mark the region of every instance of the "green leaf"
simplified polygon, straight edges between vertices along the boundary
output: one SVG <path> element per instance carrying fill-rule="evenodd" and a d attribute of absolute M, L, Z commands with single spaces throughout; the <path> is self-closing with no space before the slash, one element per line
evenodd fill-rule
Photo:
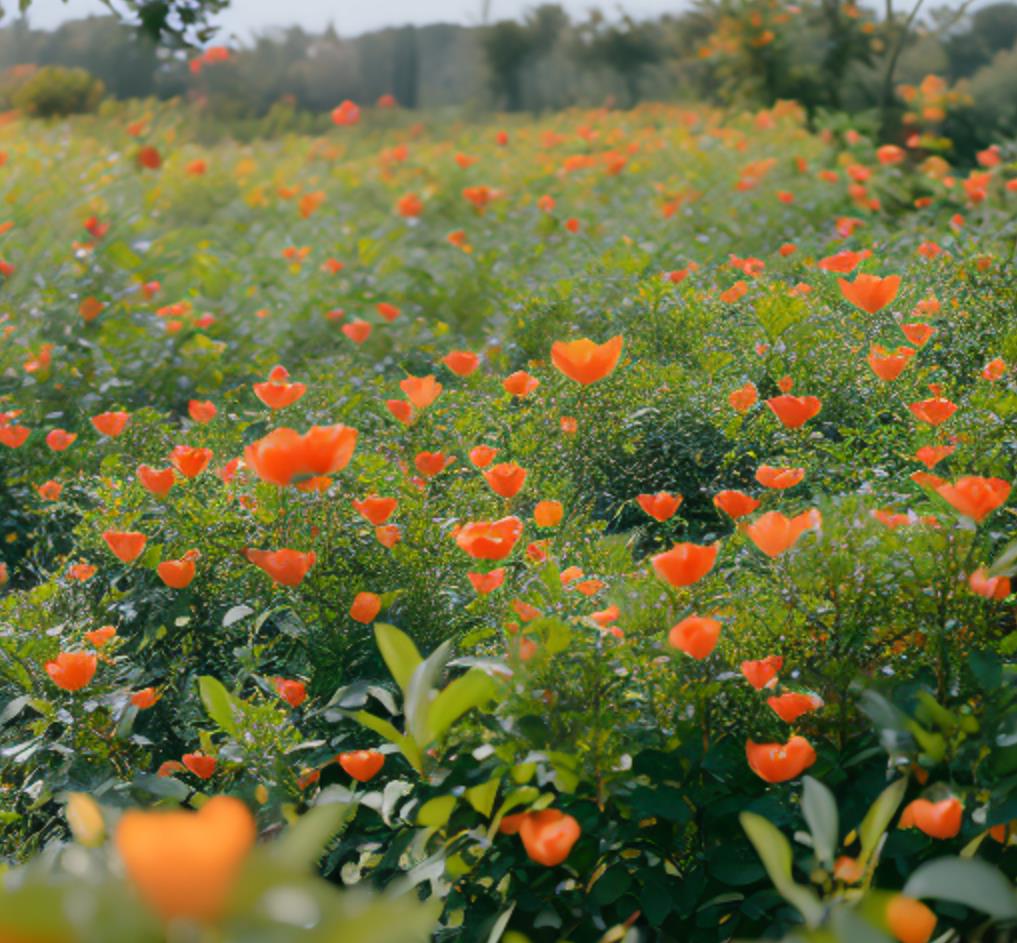
<path fill-rule="evenodd" d="M 412 767 L 419 772 L 422 768 L 422 756 L 419 748 L 412 738 L 400 733 L 391 722 L 375 716 L 365 711 L 359 711 L 351 715 L 354 720 L 375 732 L 398 747 Z"/>
<path fill-rule="evenodd" d="M 458 801 L 456 796 L 448 795 L 433 798 L 425 803 L 420 809 L 417 815 L 418 824 L 428 827 L 441 828 L 447 823 Z"/>
<path fill-rule="evenodd" d="M 486 943 L 499 943 L 510 920 L 516 906 L 516 902 L 514 900 L 498 917 L 495 922 L 487 939 Z"/>
<path fill-rule="evenodd" d="M 1017 920 L 1017 895 L 1011 882 L 997 869 L 983 860 L 976 858 L 944 857 L 925 863 L 912 873 L 902 892 L 914 898 L 929 898 L 962 904 L 1002 920 Z"/>
<path fill-rule="evenodd" d="M 486 783 L 465 790 L 464 795 L 467 800 L 475 811 L 486 818 L 490 816 L 502 777 L 500 774 Z"/>
<path fill-rule="evenodd" d="M 330 840 L 341 828 L 350 814 L 352 807 L 339 803 L 329 803 L 316 806 L 301 816 L 283 832 L 282 836 L 270 846 L 272 855 L 285 869 L 310 871 L 314 868 L 326 849 Z"/>
<path fill-rule="evenodd" d="M 823 908 L 817 896 L 808 888 L 796 883 L 792 876 L 792 849 L 784 835 L 765 818 L 750 812 L 743 812 L 738 816 L 742 826 L 756 850 L 776 890 L 799 911 L 809 926 L 816 927 L 822 919 Z"/>
<path fill-rule="evenodd" d="M 819 781 L 809 776 L 803 778 L 802 812 L 813 839 L 813 847 L 820 862 L 827 867 L 832 866 L 839 836 L 839 818 L 836 802 L 831 792 Z"/>
<path fill-rule="evenodd" d="M 223 685 L 216 678 L 209 676 L 200 676 L 199 681 L 199 690 L 202 701 L 209 716 L 221 729 L 235 738 L 239 736 L 234 714 L 234 699 Z"/>
<path fill-rule="evenodd" d="M 880 842 L 902 801 L 907 789 L 907 778 L 898 780 L 885 789 L 869 808 L 859 828 L 859 836 L 861 847 L 859 858 L 859 864 L 864 867 Z"/>
<path fill-rule="evenodd" d="M 435 739 L 430 727 L 429 715 L 434 689 L 451 652 L 451 643 L 446 641 L 416 666 L 405 690 L 404 712 L 407 730 L 419 746 L 424 747 Z"/>
<path fill-rule="evenodd" d="M 493 680 L 485 673 L 477 669 L 472 669 L 446 686 L 430 705 L 428 712 L 428 720 L 432 739 L 439 739 L 456 721 L 470 710 L 485 703 L 494 697 L 497 689 Z"/>
<path fill-rule="evenodd" d="M 374 627 L 376 641 L 380 652 L 393 678 L 399 686 L 405 697 L 407 689 L 414 672 L 422 659 L 416 646 L 410 637 L 393 626 L 383 623 L 376 623 Z"/>

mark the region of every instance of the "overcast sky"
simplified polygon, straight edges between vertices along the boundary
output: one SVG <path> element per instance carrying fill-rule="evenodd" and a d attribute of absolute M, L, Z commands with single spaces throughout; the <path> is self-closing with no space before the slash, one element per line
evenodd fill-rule
<path fill-rule="evenodd" d="M 483 0 L 286 0 L 233 0 L 230 9 L 220 18 L 225 30 L 245 38 L 252 31 L 271 26 L 284 26 L 296 23 L 311 30 L 321 30 L 331 19 L 340 34 L 352 35 L 387 26 L 409 23 L 452 22 L 475 24 L 480 22 Z M 65 20 L 108 11 L 98 0 L 33 0 L 29 15 L 32 24 L 37 27 L 51 27 Z M 679 10 L 685 5 L 683 0 L 625 0 L 623 7 L 635 17 Z M 490 0 L 490 15 L 493 19 L 514 17 L 537 4 L 540 0 Z M 619 5 L 615 0 L 556 0 L 573 14 L 581 17 L 591 6 L 598 6 L 609 14 L 615 12 Z M 17 0 L 8 0 L 2 4 L 10 10 L 16 8 Z"/>

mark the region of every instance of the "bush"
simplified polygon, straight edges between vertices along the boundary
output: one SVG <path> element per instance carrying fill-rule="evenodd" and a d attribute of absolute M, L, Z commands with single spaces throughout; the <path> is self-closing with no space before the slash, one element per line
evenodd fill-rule
<path fill-rule="evenodd" d="M 26 113 L 40 117 L 53 117 L 93 112 L 98 106 L 105 92 L 104 83 L 83 69 L 48 66 L 37 71 L 13 96 L 13 105 Z"/>

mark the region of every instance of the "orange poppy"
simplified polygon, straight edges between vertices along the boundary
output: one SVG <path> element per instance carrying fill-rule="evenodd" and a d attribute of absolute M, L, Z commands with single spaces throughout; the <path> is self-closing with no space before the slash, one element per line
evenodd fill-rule
<path fill-rule="evenodd" d="M 441 452 L 437 452 L 421 451 L 415 456 L 414 463 L 418 471 L 427 478 L 434 477 L 452 463 L 453 459 Z"/>
<path fill-rule="evenodd" d="M 210 401 L 201 401 L 191 399 L 188 404 L 188 413 L 191 419 L 200 424 L 204 424 L 210 422 L 217 414 L 217 410 L 214 404 Z"/>
<path fill-rule="evenodd" d="M 406 397 L 415 408 L 422 411 L 432 404 L 440 394 L 443 388 L 442 384 L 437 382 L 433 374 L 425 377 L 416 377 L 411 375 L 402 380 L 399 385 Z"/>
<path fill-rule="evenodd" d="M 42 500 L 49 501 L 59 501 L 64 486 L 55 480 L 50 480 L 36 487 L 37 492 Z"/>
<path fill-rule="evenodd" d="M 153 494 L 160 496 L 166 495 L 175 483 L 175 474 L 173 468 L 154 469 L 147 465 L 143 464 L 137 468 L 137 477 L 144 488 Z"/>
<path fill-rule="evenodd" d="M 576 819 L 558 810 L 549 808 L 541 811 L 528 813 L 519 826 L 519 834 L 527 854 L 533 861 L 548 867 L 556 866 L 565 861 L 581 834 L 581 829 Z"/>
<path fill-rule="evenodd" d="M 805 396 L 801 397 L 786 394 L 766 400 L 767 405 L 786 428 L 799 428 L 812 418 L 818 414 L 821 408 L 821 402 L 816 396 Z"/>
<path fill-rule="evenodd" d="M 1000 380 L 1005 375 L 1007 368 L 1005 361 L 1001 358 L 997 357 L 986 364 L 981 372 L 981 376 L 988 381 L 993 382 Z"/>
<path fill-rule="evenodd" d="M 493 460 L 500 450 L 486 445 L 481 445 L 471 449 L 468 456 L 472 464 L 478 468 L 486 468 Z"/>
<path fill-rule="evenodd" d="M 401 530 L 397 525 L 391 524 L 376 527 L 375 534 L 377 541 L 389 550 L 401 540 L 402 534 Z"/>
<path fill-rule="evenodd" d="M 910 323 L 901 325 L 901 329 L 910 343 L 918 347 L 923 347 L 936 332 L 936 328 L 924 323 Z"/>
<path fill-rule="evenodd" d="M 115 556 L 123 562 L 129 563 L 138 558 L 145 549 L 147 538 L 145 534 L 138 532 L 122 532 L 106 531 L 101 535 L 108 546 Z"/>
<path fill-rule="evenodd" d="M 525 371 L 520 370 L 507 377 L 503 382 L 503 388 L 511 395 L 521 398 L 525 397 L 534 391 L 540 385 L 540 381 Z"/>
<path fill-rule="evenodd" d="M 154 146 L 147 145 L 141 147 L 136 153 L 136 160 L 139 166 L 148 169 L 155 170 L 160 168 L 162 164 L 162 159 L 158 150 Z"/>
<path fill-rule="evenodd" d="M 257 836 L 254 818 L 241 801 L 231 797 L 217 796 L 204 803 L 198 812 L 128 810 L 121 818 L 115 834 L 115 844 L 128 876 L 146 903 L 165 921 L 181 919 L 208 924 L 218 919 L 224 911 L 231 891 Z"/>
<path fill-rule="evenodd" d="M 386 407 L 394 418 L 406 425 L 412 424 L 413 419 L 413 408 L 411 403 L 401 400 L 390 399 L 386 401 Z"/>
<path fill-rule="evenodd" d="M 374 621 L 382 607 L 382 600 L 377 594 L 370 592 L 359 592 L 350 607 L 349 614 L 352 619 L 361 623 L 368 624 Z"/>
<path fill-rule="evenodd" d="M 243 554 L 248 561 L 257 566 L 269 575 L 276 584 L 291 587 L 299 585 L 316 561 L 316 554 L 312 552 L 302 552 L 290 549 L 284 549 L 273 551 L 246 549 Z"/>
<path fill-rule="evenodd" d="M 503 584 L 506 573 L 504 568 L 498 568 L 486 573 L 480 573 L 468 572 L 467 576 L 475 592 L 480 595 L 485 595 L 493 591 L 498 588 Z"/>
<path fill-rule="evenodd" d="M 85 633 L 86 640 L 94 647 L 98 649 L 103 647 L 117 635 L 115 627 L 108 625 Z"/>
<path fill-rule="evenodd" d="M 729 394 L 728 400 L 730 405 L 739 413 L 746 413 L 758 400 L 758 393 L 754 384 L 748 381 L 746 384 Z"/>
<path fill-rule="evenodd" d="M 546 528 L 556 527 L 561 521 L 563 517 L 564 511 L 563 505 L 559 501 L 545 500 L 537 503 L 534 509 L 533 515 L 535 524 L 539 527 Z"/>
<path fill-rule="evenodd" d="M 914 800 L 905 807 L 900 817 L 899 828 L 907 828 L 916 827 L 928 836 L 938 839 L 949 839 L 957 836 L 961 828 L 963 817 L 963 805 L 955 796 L 935 802 L 922 798 Z"/>
<path fill-rule="evenodd" d="M 130 704 L 140 710 L 151 709 L 160 697 L 154 687 L 148 687 L 132 694 L 130 698 Z"/>
<path fill-rule="evenodd" d="M 821 526 L 821 516 L 818 510 L 812 509 L 790 519 L 777 511 L 767 512 L 750 524 L 745 526 L 745 532 L 756 546 L 763 552 L 772 558 L 780 555 L 792 547 L 806 530 L 817 529 Z"/>
<path fill-rule="evenodd" d="M 682 587 L 691 585 L 699 581 L 713 568 L 719 549 L 718 543 L 706 546 L 686 542 L 675 544 L 671 550 L 651 557 L 652 566 L 658 578 L 674 587 Z"/>
<path fill-rule="evenodd" d="M 955 403 L 944 397 L 937 396 L 909 404 L 909 408 L 917 419 L 934 427 L 938 426 L 951 417 L 958 407 Z"/>
<path fill-rule="evenodd" d="M 298 680 L 287 679 L 282 677 L 274 677 L 272 681 L 272 686 L 281 699 L 287 703 L 291 708 L 296 709 L 306 700 L 307 696 L 306 684 Z"/>
<path fill-rule="evenodd" d="M 781 468 L 765 465 L 760 466 L 756 473 L 756 480 L 765 487 L 780 490 L 791 488 L 803 480 L 805 473 L 804 469 L 791 467 Z"/>
<path fill-rule="evenodd" d="M 397 508 L 397 499 L 380 497 L 373 494 L 362 500 L 353 500 L 352 504 L 354 508 L 362 517 L 375 526 L 380 526 L 388 520 Z"/>
<path fill-rule="evenodd" d="M 45 668 L 53 683 L 63 690 L 70 692 L 75 692 L 87 686 L 92 680 L 95 674 L 97 666 L 97 659 L 94 654 L 82 652 L 60 652 L 55 659 L 46 663 Z"/>
<path fill-rule="evenodd" d="M 205 470 L 213 456 L 213 451 L 207 448 L 178 445 L 170 453 L 169 460 L 174 467 L 184 476 L 191 479 L 195 478 Z"/>
<path fill-rule="evenodd" d="M 902 894 L 896 894 L 887 902 L 885 916 L 888 928 L 895 939 L 901 943 L 928 943 L 934 933 L 937 922 L 937 918 L 934 912 L 922 902 Z"/>
<path fill-rule="evenodd" d="M 94 297 L 90 296 L 83 299 L 79 305 L 79 314 L 85 323 L 90 323 L 98 317 L 106 307 L 105 303 Z"/>
<path fill-rule="evenodd" d="M 206 780 L 210 779 L 214 774 L 217 767 L 217 761 L 214 757 L 206 755 L 200 752 L 184 754 L 181 759 L 185 768 L 201 779 Z"/>
<path fill-rule="evenodd" d="M 844 297 L 855 306 L 870 314 L 875 314 L 892 302 L 897 295 L 901 279 L 898 275 L 883 277 L 867 274 L 859 274 L 853 283 L 843 279 L 837 280 Z"/>
<path fill-rule="evenodd" d="M 298 401 L 306 392 L 306 385 L 302 383 L 288 383 L 289 372 L 282 366 L 277 364 L 269 373 L 268 381 L 254 384 L 253 390 L 258 399 L 265 405 L 274 410 L 282 409 Z"/>
<path fill-rule="evenodd" d="M 713 501 L 714 505 L 733 519 L 736 520 L 753 512 L 759 507 L 760 501 L 740 491 L 734 490 L 724 490 L 715 495 Z"/>
<path fill-rule="evenodd" d="M 718 642 L 722 626 L 719 621 L 711 618 L 692 615 L 687 617 L 671 628 L 668 638 L 670 645 L 697 660 L 703 660 L 712 653 Z"/>
<path fill-rule="evenodd" d="M 473 373 L 479 366 L 479 356 L 474 353 L 466 351 L 453 351 L 444 357 L 442 361 L 451 372 L 461 377 L 466 377 Z"/>
<path fill-rule="evenodd" d="M 902 346 L 891 352 L 879 345 L 872 345 L 867 359 L 871 368 L 878 378 L 888 382 L 897 379 L 906 367 L 915 353 L 913 349 Z"/>
<path fill-rule="evenodd" d="M 358 319 L 343 325 L 340 329 L 346 337 L 354 343 L 359 345 L 364 343 L 369 337 L 373 329 L 371 323 Z"/>
<path fill-rule="evenodd" d="M 360 107 L 350 100 L 345 100 L 332 110 L 331 115 L 332 122 L 339 127 L 356 125 L 360 119 Z"/>
<path fill-rule="evenodd" d="M 397 319 L 401 314 L 401 309 L 391 303 L 385 302 L 380 302 L 375 305 L 377 313 L 385 320 L 390 323 Z"/>
<path fill-rule="evenodd" d="M 740 669 L 743 675 L 753 688 L 757 690 L 774 686 L 779 672 L 783 666 L 783 657 L 771 655 L 763 659 L 744 661 L 740 664 Z"/>
<path fill-rule="evenodd" d="M 69 578 L 82 582 L 86 581 L 96 574 L 97 568 L 93 565 L 83 563 L 79 563 L 71 566 L 68 571 Z M 6 569 L 3 574 L 6 576 Z"/>
<path fill-rule="evenodd" d="M 184 589 L 191 583 L 195 575 L 195 558 L 198 554 L 194 551 L 180 559 L 163 561 L 157 567 L 157 574 L 166 585 L 174 589 Z"/>
<path fill-rule="evenodd" d="M 385 761 L 385 755 L 375 750 L 359 750 L 341 753 L 337 758 L 338 763 L 346 773 L 359 782 L 367 782 L 374 778 L 381 770 Z"/>
<path fill-rule="evenodd" d="M 30 430 L 24 426 L 16 425 L 0 425 L 0 443 L 10 448 L 16 449 L 21 447 L 28 438 L 30 434 Z"/>
<path fill-rule="evenodd" d="M 916 451 L 915 458 L 926 466 L 930 470 L 956 450 L 956 446 L 923 446 Z"/>
<path fill-rule="evenodd" d="M 334 474 L 344 469 L 351 459 L 357 442 L 358 431 L 341 424 L 323 427 L 313 426 L 303 435 L 290 428 L 284 427 L 276 430 L 244 449 L 245 462 L 262 480 L 281 486 L 287 486 L 296 479 Z"/>
<path fill-rule="evenodd" d="M 937 493 L 949 503 L 961 514 L 974 520 L 979 523 L 993 511 L 1005 503 L 1011 491 L 1011 484 L 1002 479 L 973 476 L 966 476 L 959 479 L 954 484 L 946 483 L 936 488 Z"/>
<path fill-rule="evenodd" d="M 746 740 L 746 754 L 748 763 L 753 772 L 767 783 L 779 783 L 794 779 L 814 764 L 816 757 L 814 749 L 806 739 L 800 736 L 793 736 L 784 744 L 774 742 L 761 744 Z"/>
<path fill-rule="evenodd" d="M 810 693 L 788 692 L 778 696 L 774 696 L 767 699 L 767 703 L 774 712 L 786 723 L 792 723 L 800 717 L 807 713 L 818 710 L 824 706 L 824 701 L 817 695 Z"/>
<path fill-rule="evenodd" d="M 973 592 L 986 598 L 994 600 L 1001 600 L 1007 598 L 1011 592 L 1011 580 L 1005 576 L 989 577 L 986 568 L 979 568 L 970 575 L 968 580 L 969 586 Z"/>
<path fill-rule="evenodd" d="M 101 413 L 97 416 L 92 416 L 92 424 L 97 428 L 95 429 L 104 435 L 108 435 L 112 438 L 116 438 L 124 429 L 130 416 L 128 413 L 114 412 L 108 413 Z"/>
<path fill-rule="evenodd" d="M 493 522 L 481 521 L 468 523 L 459 529 L 455 536 L 456 543 L 464 552 L 475 559 L 480 559 L 497 561 L 506 558 L 512 551 L 522 533 L 523 525 L 519 518 L 511 516 Z"/>
<path fill-rule="evenodd" d="M 493 491 L 500 496 L 507 499 L 514 497 L 522 488 L 526 479 L 527 471 L 513 462 L 496 464 L 484 472 L 484 478 Z"/>
<path fill-rule="evenodd" d="M 554 366 L 567 377 L 585 386 L 603 379 L 612 373 L 616 367 L 623 348 L 623 338 L 619 335 L 599 345 L 585 337 L 571 342 L 555 342 L 552 346 L 551 356 Z"/>
<path fill-rule="evenodd" d="M 654 494 L 639 494 L 636 499 L 639 506 L 645 513 L 659 522 L 663 522 L 671 518 L 676 512 L 683 500 L 682 495 L 673 495 L 667 492 L 661 492 Z"/>
<path fill-rule="evenodd" d="M 47 446 L 52 450 L 58 452 L 66 450 L 76 440 L 77 436 L 59 428 L 50 431 L 47 435 L 45 439 Z"/>
<path fill-rule="evenodd" d="M 424 206 L 422 201 L 416 194 L 408 193 L 399 198 L 396 204 L 396 210 L 402 216 L 408 218 L 415 218 L 421 215 Z"/>

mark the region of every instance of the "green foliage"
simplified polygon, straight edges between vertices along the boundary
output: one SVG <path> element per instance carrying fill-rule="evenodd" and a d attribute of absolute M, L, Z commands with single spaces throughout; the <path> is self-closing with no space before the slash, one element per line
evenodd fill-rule
<path fill-rule="evenodd" d="M 83 69 L 48 66 L 38 70 L 13 94 L 12 105 L 28 114 L 43 118 L 56 117 L 96 111 L 105 91 L 103 83 Z"/>

